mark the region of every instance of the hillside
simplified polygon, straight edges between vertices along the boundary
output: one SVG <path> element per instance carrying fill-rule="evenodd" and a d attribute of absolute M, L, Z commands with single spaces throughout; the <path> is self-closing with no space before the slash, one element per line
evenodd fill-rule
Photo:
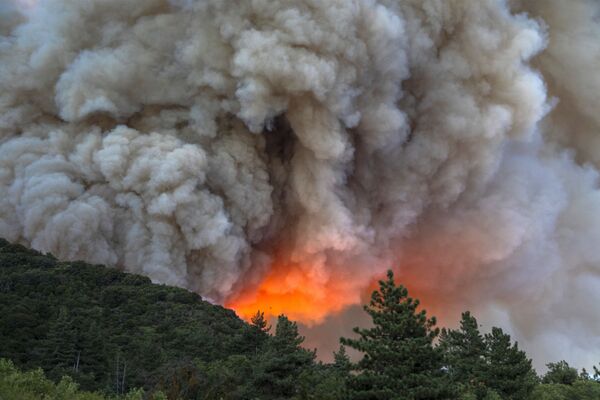
<path fill-rule="evenodd" d="M 167 364 L 194 359 L 208 362 L 235 354 L 246 354 L 255 351 L 255 346 L 248 338 L 252 329 L 230 310 L 208 303 L 196 294 L 177 288 L 152 284 L 148 278 L 124 273 L 114 269 L 78 262 L 61 262 L 52 257 L 0 240 L 0 357 L 11 359 L 19 368 L 30 369 L 41 366 L 51 378 L 58 379 L 65 374 L 72 374 L 83 388 L 90 390 L 105 389 L 123 391 L 119 386 L 140 387 L 158 381 Z"/>
<path fill-rule="evenodd" d="M 273 400 L 336 400 L 378 398 L 384 399 L 539 400 L 600 399 L 600 370 L 594 367 L 594 374 L 572 368 L 564 361 L 548 364 L 549 371 L 542 377 L 537 376 L 526 354 L 499 328 L 493 327 L 490 333 L 480 333 L 477 320 L 468 312 L 463 313 L 458 331 L 435 328 L 435 318 L 428 319 L 402 285 L 396 286 L 391 270 L 386 281 L 381 281 L 365 311 L 373 318 L 374 328 L 356 329 L 357 337 L 340 339 L 345 346 L 359 350 L 364 356 L 357 364 L 351 363 L 342 346 L 332 365 L 316 362 L 315 352 L 303 348 L 297 325 L 282 314 L 273 330 L 259 312 L 249 325 L 238 318 L 233 311 L 206 302 L 199 296 L 182 289 L 154 284 L 147 278 L 81 262 L 62 262 L 52 257 L 0 239 L 0 399 L 96 400 L 109 399 L 130 400 L 134 399 Z"/>

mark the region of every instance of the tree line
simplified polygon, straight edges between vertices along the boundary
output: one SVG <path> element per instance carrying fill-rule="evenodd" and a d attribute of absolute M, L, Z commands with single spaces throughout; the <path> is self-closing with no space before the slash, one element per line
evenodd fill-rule
<path fill-rule="evenodd" d="M 364 308 L 373 321 L 370 328 L 356 328 L 354 337 L 340 339 L 341 345 L 332 363 L 318 362 L 315 351 L 302 347 L 303 339 L 296 323 L 281 314 L 272 328 L 259 310 L 247 325 L 228 310 L 205 302 L 197 295 L 181 289 L 153 284 L 146 278 L 84 263 L 66 263 L 23 247 L 0 240 L 0 359 L 0 398 L 5 399 L 155 399 L 219 399 L 418 400 L 452 399 L 471 400 L 573 400 L 600 399 L 600 371 L 579 371 L 563 361 L 548 364 L 548 373 L 538 376 L 525 352 L 502 329 L 495 327 L 488 333 L 482 333 L 475 317 L 469 312 L 463 313 L 458 329 L 440 329 L 402 285 L 397 285 L 390 271 Z M 350 361 L 346 348 L 356 349 L 361 356 L 356 362 Z"/>

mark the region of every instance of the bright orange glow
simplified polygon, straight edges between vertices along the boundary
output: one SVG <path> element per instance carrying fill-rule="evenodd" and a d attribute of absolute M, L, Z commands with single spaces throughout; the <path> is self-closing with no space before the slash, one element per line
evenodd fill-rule
<path fill-rule="evenodd" d="M 347 306 L 361 302 L 361 290 L 349 276 L 345 276 L 341 273 L 327 270 L 326 268 L 294 264 L 289 262 L 275 262 L 267 275 L 257 288 L 249 289 L 226 302 L 226 306 L 235 310 L 239 316 L 247 320 L 259 310 L 270 316 L 287 315 L 290 319 L 310 325 L 321 322 L 326 316 L 340 312 Z"/>
<path fill-rule="evenodd" d="M 226 307 L 234 309 L 240 317 L 248 321 L 259 309 L 268 317 L 275 317 L 283 313 L 291 319 L 309 325 L 318 324 L 328 316 L 340 313 L 349 306 L 359 304 L 367 304 L 371 293 L 378 288 L 378 280 L 385 279 L 385 275 L 377 276 L 365 281 L 359 281 L 350 274 L 344 276 L 338 272 L 324 279 L 309 268 L 289 263 L 276 263 L 257 288 L 248 288 L 240 294 L 226 302 Z M 397 268 L 395 272 L 396 284 L 402 284 L 409 289 L 409 296 L 420 299 L 422 308 L 426 309 L 429 316 L 437 316 L 443 322 L 456 316 L 458 311 L 453 309 L 454 299 L 436 291 L 436 284 L 424 270 L 413 265 L 408 265 L 403 268 Z"/>
<path fill-rule="evenodd" d="M 320 324 L 326 317 L 341 313 L 353 305 L 367 304 L 373 291 L 378 289 L 378 281 L 385 278 L 385 269 L 371 265 L 347 267 L 333 267 L 322 262 L 300 264 L 289 261 L 282 251 L 276 258 L 266 274 L 258 285 L 247 285 L 239 292 L 225 302 L 225 306 L 234 309 L 240 317 L 249 320 L 259 309 L 268 317 L 275 317 L 283 313 L 293 320 L 309 325 Z M 427 311 L 428 316 L 436 316 L 441 325 L 452 324 L 460 315 L 461 311 L 475 307 L 469 299 L 481 297 L 472 295 L 473 285 L 470 281 L 470 277 L 475 274 L 473 268 L 464 263 L 453 262 L 455 257 L 450 257 L 452 252 L 465 253 L 464 248 L 446 249 L 436 249 L 417 241 L 398 253 L 403 255 L 393 267 L 396 283 L 401 284 L 408 288 L 410 297 L 420 300 L 422 309 Z"/>
<path fill-rule="evenodd" d="M 332 270 L 322 265 L 317 267 L 287 262 L 275 261 L 267 274 L 257 287 L 245 287 L 242 291 L 226 301 L 225 306 L 234 309 L 239 316 L 248 321 L 259 310 L 269 317 L 275 317 L 283 313 L 291 319 L 309 325 L 319 324 L 328 316 L 340 313 L 349 306 L 368 303 L 371 293 L 378 288 L 378 281 L 385 278 L 385 273 L 378 276 L 366 274 L 361 277 L 356 276 L 356 271 Z M 408 263 L 394 269 L 396 284 L 402 284 L 409 289 L 409 295 L 420 300 L 423 308 L 427 310 L 429 316 L 435 315 L 445 321 L 446 316 L 455 314 L 453 307 L 454 299 L 445 292 L 439 276 L 432 276 L 429 269 L 418 263 Z"/>

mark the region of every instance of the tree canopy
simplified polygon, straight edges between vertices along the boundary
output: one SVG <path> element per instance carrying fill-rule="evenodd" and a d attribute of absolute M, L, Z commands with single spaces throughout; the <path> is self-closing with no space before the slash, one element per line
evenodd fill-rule
<path fill-rule="evenodd" d="M 272 325 L 259 310 L 248 324 L 239 319 L 234 312 L 204 301 L 197 295 L 182 289 L 152 284 L 147 278 L 80 262 L 64 262 L 0 239 L 0 399 L 151 400 L 201 399 L 206 400 L 350 400 L 354 399 L 417 400 L 451 399 L 470 400 L 594 400 L 600 399 L 600 371 L 595 366 L 593 376 L 583 370 L 579 372 L 564 361 L 548 364 L 548 372 L 541 378 L 537 377 L 526 354 L 502 329 L 494 327 L 487 333 L 482 333 L 475 317 L 469 311 L 462 314 L 459 328 L 438 330 L 434 317 L 428 316 L 404 286 L 396 284 L 391 270 L 363 309 L 372 317 L 372 327 L 355 328 L 355 337 L 341 339 L 342 346 L 334 355 L 334 362 L 329 364 L 318 361 L 314 350 L 306 349 L 296 323 L 281 314 Z M 347 356 L 346 347 L 361 354 L 355 363 Z"/>
<path fill-rule="evenodd" d="M 395 399 L 399 400 L 428 399 L 443 399 L 450 398 L 454 392 L 447 373 L 443 368 L 443 357 L 439 348 L 434 347 L 433 343 L 439 333 L 435 318 L 426 316 L 426 310 L 418 310 L 419 301 L 409 297 L 407 289 L 401 285 L 395 285 L 392 271 L 388 271 L 387 279 L 379 282 L 379 290 L 373 291 L 370 303 L 363 309 L 372 317 L 373 327 L 365 329 L 356 328 L 357 339 L 342 338 L 342 343 L 361 352 L 363 356 L 356 366 L 357 374 L 350 377 L 349 384 L 350 399 Z"/>

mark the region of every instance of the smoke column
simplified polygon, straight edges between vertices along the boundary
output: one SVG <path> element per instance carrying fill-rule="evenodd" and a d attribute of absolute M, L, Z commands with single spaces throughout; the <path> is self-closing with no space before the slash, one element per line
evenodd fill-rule
<path fill-rule="evenodd" d="M 0 236 L 64 258 L 107 264 L 150 277 L 153 281 L 185 287 L 248 316 L 259 308 L 270 314 L 284 313 L 318 329 L 354 325 L 354 312 L 376 280 L 392 265 L 399 277 L 436 312 L 451 314 L 470 307 L 485 323 L 506 326 L 539 363 L 564 358 L 581 366 L 600 361 L 600 317 L 596 307 L 600 300 L 600 193 L 598 183 L 600 161 L 600 3 L 594 0 L 277 0 L 255 0 L 232 3 L 220 0 L 23 0 L 0 4 Z"/>

